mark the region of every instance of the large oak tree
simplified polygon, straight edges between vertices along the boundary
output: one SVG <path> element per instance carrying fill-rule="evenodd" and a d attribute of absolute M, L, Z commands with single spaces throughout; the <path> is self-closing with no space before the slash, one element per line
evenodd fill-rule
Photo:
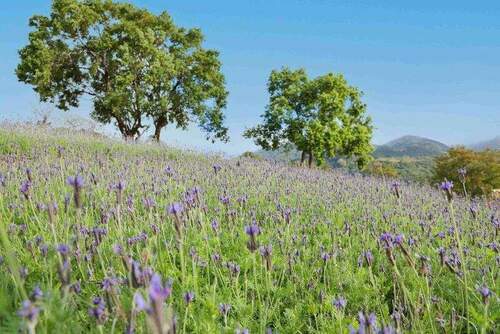
<path fill-rule="evenodd" d="M 331 158 L 337 155 L 356 158 L 358 164 L 361 168 L 369 161 L 372 148 L 370 143 L 372 131 L 371 119 L 366 114 L 366 106 L 361 100 L 361 93 L 357 88 L 350 86 L 342 75 L 330 73 L 313 79 L 309 79 L 304 69 L 295 70 L 285 69 L 272 71 L 268 80 L 269 102 L 265 112 L 262 116 L 263 122 L 255 127 L 247 130 L 244 135 L 249 138 L 253 138 L 256 144 L 267 150 L 273 150 L 285 147 L 293 147 L 302 152 L 301 164 L 308 157 L 310 167 L 315 160 L 318 165 L 323 164 L 326 158 Z"/>
<path fill-rule="evenodd" d="M 157 15 L 129 4 L 105 0 L 53 0 L 50 16 L 35 15 L 28 21 L 33 30 L 29 33 L 29 43 L 20 50 L 20 62 L 16 70 L 19 80 L 32 85 L 42 101 L 55 103 L 59 109 L 65 110 L 79 106 L 82 96 L 90 96 L 94 106 L 91 116 L 96 120 L 105 124 L 113 122 L 126 139 L 138 139 L 150 126 L 154 126 L 153 137 L 159 141 L 162 129 L 170 123 L 185 129 L 191 122 L 195 122 L 207 133 L 207 139 L 228 141 L 227 128 L 223 125 L 227 94 L 218 51 L 203 49 L 203 36 L 199 29 L 186 29 L 176 26 L 166 12 Z"/>

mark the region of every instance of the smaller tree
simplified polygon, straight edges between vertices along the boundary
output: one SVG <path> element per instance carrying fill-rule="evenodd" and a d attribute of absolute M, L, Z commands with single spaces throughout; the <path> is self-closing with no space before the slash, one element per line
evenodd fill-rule
<path fill-rule="evenodd" d="M 301 165 L 307 157 L 310 168 L 314 160 L 317 165 L 322 165 L 326 158 L 331 158 L 337 155 L 356 158 L 359 167 L 363 167 L 370 159 L 372 126 L 370 117 L 366 117 L 366 106 L 361 100 L 362 93 L 356 88 L 349 85 L 342 75 L 330 73 L 310 80 L 304 69 L 294 70 L 286 68 L 279 71 L 273 70 L 270 75 L 268 82 L 268 89 L 270 96 L 270 100 L 265 112 L 262 116 L 263 123 L 245 131 L 244 136 L 248 138 L 253 138 L 256 144 L 267 150 L 275 150 L 279 148 L 296 147 L 301 153 Z"/>
<path fill-rule="evenodd" d="M 500 151 L 489 150 L 481 151 L 475 151 L 462 147 L 450 148 L 448 152 L 435 158 L 435 164 L 432 182 L 436 184 L 446 179 L 452 181 L 456 186 L 452 189 L 460 194 L 474 196 L 490 195 L 494 189 L 500 188 Z"/>

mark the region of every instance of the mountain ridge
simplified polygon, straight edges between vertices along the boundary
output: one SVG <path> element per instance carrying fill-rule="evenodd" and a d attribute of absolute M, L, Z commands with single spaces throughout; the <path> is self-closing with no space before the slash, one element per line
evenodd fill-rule
<path fill-rule="evenodd" d="M 487 149 L 500 150 L 500 135 L 497 136 L 489 140 L 481 141 L 467 146 L 470 148 L 477 150 L 483 150 Z"/>
<path fill-rule="evenodd" d="M 376 157 L 412 157 L 435 156 L 443 153 L 449 149 L 449 146 L 438 141 L 424 137 L 410 135 L 406 135 L 390 141 L 382 145 L 376 146 L 373 154 Z"/>

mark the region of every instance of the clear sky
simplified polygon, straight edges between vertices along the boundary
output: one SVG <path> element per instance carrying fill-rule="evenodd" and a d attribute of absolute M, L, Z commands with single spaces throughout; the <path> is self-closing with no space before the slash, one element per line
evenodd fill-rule
<path fill-rule="evenodd" d="M 173 0 L 131 0 L 135 4 L 155 12 L 168 11 L 179 26 L 201 28 L 205 36 L 205 47 L 219 49 L 230 95 L 226 112 L 226 124 L 230 128 L 231 144 L 209 144 L 195 128 L 183 133 L 169 128 L 162 139 L 178 145 L 233 154 L 255 149 L 251 141 L 241 137 L 242 131 L 258 122 L 267 102 L 266 81 L 270 71 L 286 65 L 293 68 L 303 67 L 313 76 L 329 72 L 342 72 L 350 82 L 364 91 L 369 114 L 373 117 L 375 128 L 374 143 L 382 143 L 405 134 L 425 136 L 448 144 L 471 143 L 491 138 L 500 134 L 500 1 L 426 1 L 404 1 L 262 0 L 241 1 Z M 18 120 L 31 118 L 33 109 L 38 106 L 38 99 L 30 87 L 17 82 L 14 72 L 18 59 L 16 51 L 26 43 L 29 17 L 34 14 L 48 14 L 51 5 L 49 0 L 6 0 L 0 2 L 0 119 Z M 69 114 L 87 115 L 90 106 L 88 102 Z M 53 118 L 61 117 L 61 113 L 52 113 Z"/>

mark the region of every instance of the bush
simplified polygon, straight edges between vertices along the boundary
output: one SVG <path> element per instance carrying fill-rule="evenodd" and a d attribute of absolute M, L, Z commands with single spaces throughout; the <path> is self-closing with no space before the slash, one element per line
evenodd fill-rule
<path fill-rule="evenodd" d="M 247 151 L 240 155 L 242 156 L 239 157 L 245 158 L 258 160 L 262 160 L 262 157 L 255 153 L 250 151 Z"/>
<path fill-rule="evenodd" d="M 490 196 L 494 189 L 500 188 L 500 151 L 496 150 L 475 151 L 462 147 L 456 147 L 450 149 L 447 153 L 435 158 L 435 166 L 432 181 L 437 183 L 446 179 L 454 182 L 455 186 L 454 191 L 463 195 L 476 196 Z"/>
<path fill-rule="evenodd" d="M 394 178 L 399 176 L 398 172 L 390 162 L 380 161 L 374 161 L 369 164 L 365 170 L 365 173 L 375 176 Z"/>

